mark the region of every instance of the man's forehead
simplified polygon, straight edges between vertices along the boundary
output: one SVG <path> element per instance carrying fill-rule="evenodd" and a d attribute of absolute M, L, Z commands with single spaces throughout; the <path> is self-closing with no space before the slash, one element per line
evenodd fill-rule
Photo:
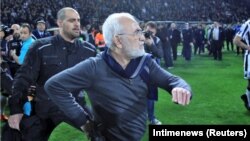
<path fill-rule="evenodd" d="M 21 27 L 18 25 L 14 24 L 10 27 L 13 29 L 19 29 Z"/>
<path fill-rule="evenodd" d="M 21 27 L 20 29 L 21 31 L 24 30 L 28 30 L 28 27 Z"/>
<path fill-rule="evenodd" d="M 65 17 L 69 19 L 70 19 L 73 18 L 71 19 L 80 18 L 79 14 L 75 11 L 71 10 L 65 12 Z"/>
<path fill-rule="evenodd" d="M 38 23 L 36 24 L 38 25 L 45 25 L 45 23 L 40 22 Z"/>
<path fill-rule="evenodd" d="M 139 24 L 135 21 L 131 19 L 126 18 L 128 19 L 125 21 L 123 21 L 124 26 L 125 28 L 123 29 L 128 30 L 134 30 L 140 28 Z"/>

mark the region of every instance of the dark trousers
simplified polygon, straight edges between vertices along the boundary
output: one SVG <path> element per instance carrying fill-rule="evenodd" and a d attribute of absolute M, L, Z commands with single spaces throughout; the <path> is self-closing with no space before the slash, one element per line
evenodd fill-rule
<path fill-rule="evenodd" d="M 6 122 L 5 124 L 4 122 L 4 126 L 2 123 L 1 132 L 1 141 L 22 141 L 21 138 L 22 138 L 21 134 L 18 130 L 10 128 L 8 122 Z"/>
<path fill-rule="evenodd" d="M 167 42 L 162 44 L 163 45 L 163 49 L 164 57 L 165 67 L 173 67 L 173 63 L 172 54 L 171 47 L 170 43 Z"/>
<path fill-rule="evenodd" d="M 213 52 L 214 60 L 222 60 L 222 43 L 219 41 L 215 41 L 214 39 L 212 46 Z"/>
<path fill-rule="evenodd" d="M 229 45 L 231 45 L 231 50 L 234 51 L 234 45 L 232 40 L 227 40 L 226 43 L 228 52 L 230 50 Z"/>
<path fill-rule="evenodd" d="M 173 56 L 173 60 L 177 60 L 177 48 L 178 44 L 176 43 L 171 43 L 172 50 Z"/>
<path fill-rule="evenodd" d="M 195 42 L 194 51 L 194 55 L 196 55 L 197 53 L 198 50 L 198 54 L 202 53 L 204 53 L 205 52 L 204 45 L 202 42 L 197 42 L 196 44 Z"/>
<path fill-rule="evenodd" d="M 237 55 L 240 55 L 241 52 L 242 56 L 243 58 L 244 56 L 245 51 L 240 48 L 241 47 L 236 46 L 237 51 Z"/>
<path fill-rule="evenodd" d="M 66 121 L 68 121 L 66 116 L 62 113 L 56 110 L 56 111 L 50 113 L 47 118 L 42 118 L 36 115 L 28 116 L 26 116 L 24 115 L 20 123 L 20 133 L 18 130 L 10 128 L 7 122 L 2 129 L 2 140 L 5 141 L 48 141 L 49 137 L 52 132 L 56 127 L 58 125 L 63 121 L 64 121 L 70 124 L 71 123 Z"/>
<path fill-rule="evenodd" d="M 35 110 L 35 114 L 31 116 L 24 116 L 21 121 L 20 126 L 20 128 L 22 136 L 22 141 L 48 141 L 49 138 L 52 132 L 60 123 L 65 122 L 72 126 L 80 130 L 79 127 L 75 127 L 76 126 L 72 123 L 68 117 L 69 115 L 65 115 L 61 110 L 60 112 L 59 108 L 49 101 L 41 100 L 36 101 Z M 88 114 L 90 110 L 86 107 L 85 98 L 80 94 L 76 97 L 75 97 L 77 102 L 83 107 Z"/>
<path fill-rule="evenodd" d="M 182 53 L 183 51 L 183 55 L 185 59 L 185 60 L 190 61 L 191 59 L 192 51 L 192 47 L 191 49 L 190 43 L 186 42 L 183 42 L 183 49 Z"/>
<path fill-rule="evenodd" d="M 46 118 L 35 115 L 29 117 L 25 116 L 22 119 L 20 125 L 20 129 L 22 136 L 22 141 L 48 141 L 49 138 L 52 132 L 60 123 L 65 122 L 73 126 L 73 125 L 64 114 L 60 111 L 51 109 L 50 114 L 49 112 Z"/>

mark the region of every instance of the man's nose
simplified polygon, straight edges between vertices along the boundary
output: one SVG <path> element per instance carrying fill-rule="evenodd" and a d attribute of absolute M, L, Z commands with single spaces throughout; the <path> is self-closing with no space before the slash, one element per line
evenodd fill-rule
<path fill-rule="evenodd" d="M 139 38 L 139 40 L 144 42 L 145 41 L 145 37 L 144 34 L 141 34 Z"/>
<path fill-rule="evenodd" d="M 75 25 L 80 26 L 80 21 L 76 21 L 75 24 Z"/>

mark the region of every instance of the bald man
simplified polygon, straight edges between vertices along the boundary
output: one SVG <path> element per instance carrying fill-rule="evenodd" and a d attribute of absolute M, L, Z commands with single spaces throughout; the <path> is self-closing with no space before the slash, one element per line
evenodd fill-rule
<path fill-rule="evenodd" d="M 66 7 L 58 11 L 57 16 L 57 23 L 60 31 L 58 35 L 42 39 L 36 40 L 29 49 L 22 65 L 14 78 L 12 90 L 13 92 L 9 101 L 10 105 L 10 115 L 8 122 L 10 127 L 14 129 L 20 130 L 24 141 L 47 141 L 51 133 L 60 123 L 65 122 L 72 124 L 67 116 L 59 110 L 57 106 L 50 99 L 44 89 L 44 84 L 50 77 L 63 70 L 72 67 L 78 63 L 88 58 L 96 55 L 96 49 L 88 43 L 80 41 L 78 38 L 80 35 L 80 17 L 78 12 L 74 9 Z M 36 89 L 35 98 L 35 104 L 28 98 L 27 91 L 31 84 L 35 84 Z M 76 100 L 80 103 L 84 100 L 82 90 L 75 90 L 72 94 Z M 86 105 L 82 104 L 81 105 L 84 109 Z M 24 111 L 21 107 L 25 107 Z"/>

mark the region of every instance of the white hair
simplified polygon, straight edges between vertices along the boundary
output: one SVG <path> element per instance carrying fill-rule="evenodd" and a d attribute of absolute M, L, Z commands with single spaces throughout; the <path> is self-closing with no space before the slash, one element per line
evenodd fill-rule
<path fill-rule="evenodd" d="M 135 17 L 128 13 L 116 13 L 109 15 L 107 19 L 105 21 L 102 27 L 103 34 L 105 42 L 105 43 L 109 48 L 112 47 L 113 37 L 117 34 L 118 34 L 123 30 L 124 26 L 120 23 L 120 19 L 122 18 L 126 18 L 130 19 L 134 21 L 136 21 Z"/>
<path fill-rule="evenodd" d="M 171 28 L 176 28 L 176 24 L 175 23 L 171 23 Z"/>

